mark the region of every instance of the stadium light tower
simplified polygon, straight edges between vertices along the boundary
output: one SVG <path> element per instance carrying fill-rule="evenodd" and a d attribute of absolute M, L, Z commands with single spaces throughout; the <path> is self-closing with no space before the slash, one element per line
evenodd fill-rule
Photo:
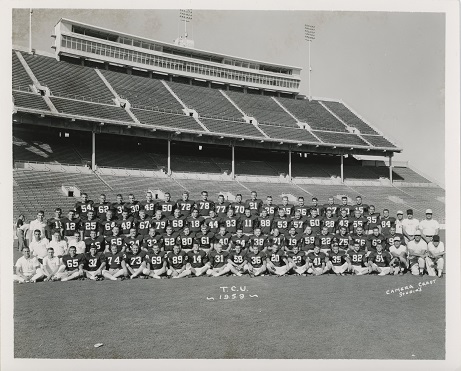
<path fill-rule="evenodd" d="M 29 53 L 32 53 L 32 18 L 33 10 L 34 9 L 30 8 L 29 15 Z"/>
<path fill-rule="evenodd" d="M 316 39 L 315 38 L 315 26 L 305 24 L 305 39 L 308 43 L 308 97 L 310 101 L 312 99 L 311 92 L 311 42 Z"/>
<path fill-rule="evenodd" d="M 179 13 L 180 22 L 184 22 L 184 40 L 180 35 L 174 42 L 178 45 L 189 47 L 193 47 L 195 45 L 194 44 L 193 40 L 189 40 L 188 38 L 187 27 L 187 23 L 191 22 L 192 20 L 192 9 L 180 9 L 180 15 Z"/>

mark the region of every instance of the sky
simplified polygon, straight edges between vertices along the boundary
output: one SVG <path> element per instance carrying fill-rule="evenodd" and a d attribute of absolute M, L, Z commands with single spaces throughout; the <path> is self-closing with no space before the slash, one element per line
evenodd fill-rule
<path fill-rule="evenodd" d="M 315 40 L 311 44 L 311 93 L 313 97 L 340 99 L 356 111 L 368 122 L 403 149 L 402 153 L 394 155 L 394 161 L 408 161 L 409 165 L 441 186 L 445 186 L 445 106 L 445 15 L 441 13 L 369 12 L 277 10 L 202 10 L 194 9 L 192 23 L 188 24 L 189 35 L 195 42 L 195 48 L 251 59 L 302 67 L 300 93 L 308 96 L 308 46 L 304 38 L 305 23 L 316 26 Z M 161 10 L 33 9 L 32 43 L 33 49 L 51 52 L 53 26 L 63 17 L 165 42 L 172 42 L 185 27 L 179 23 L 179 10 Z M 13 9 L 12 45 L 27 47 L 29 34 L 29 9 Z"/>

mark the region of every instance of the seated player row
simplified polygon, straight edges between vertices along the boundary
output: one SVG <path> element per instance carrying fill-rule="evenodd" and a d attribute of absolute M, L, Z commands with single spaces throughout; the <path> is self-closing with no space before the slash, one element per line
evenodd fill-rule
<path fill-rule="evenodd" d="M 216 234 L 223 225 L 228 233 L 236 233 L 237 229 L 241 228 L 244 234 L 252 234 L 256 228 L 260 228 L 263 234 L 269 234 L 276 228 L 286 236 L 292 226 L 299 235 L 309 226 L 314 234 L 318 234 L 325 225 L 330 233 L 339 233 L 341 227 L 345 226 L 348 232 L 354 233 L 358 227 L 362 227 L 365 234 L 372 234 L 374 228 L 378 227 L 380 233 L 384 235 L 390 232 L 391 227 L 395 226 L 396 232 L 404 235 L 407 241 L 412 240 L 416 231 L 420 230 L 425 241 L 429 242 L 433 235 L 438 234 L 439 226 L 437 222 L 432 219 L 432 210 L 426 210 L 426 219 L 420 222 L 414 218 L 412 209 L 407 210 L 407 218 L 403 220 L 403 212 L 397 211 L 397 219 L 389 215 L 389 210 L 383 209 L 383 216 L 375 212 L 374 206 L 363 205 L 358 195 L 358 201 L 354 208 L 334 205 L 330 196 L 328 207 L 324 208 L 312 206 L 308 208 L 302 205 L 304 201 L 301 196 L 298 207 L 287 204 L 288 200 L 285 196 L 282 204 L 277 207 L 265 204 L 258 215 L 252 214 L 251 209 L 247 208 L 242 209 L 242 213 L 235 213 L 236 208 L 228 207 L 224 215 L 216 212 L 215 208 L 207 209 L 208 216 L 201 216 L 199 208 L 193 208 L 189 216 L 183 215 L 180 207 L 174 208 L 172 214 L 161 207 L 154 209 L 152 218 L 148 209 L 140 207 L 137 203 L 137 211 L 125 206 L 114 209 L 107 207 L 103 214 L 99 210 L 101 206 L 94 205 L 93 209 L 87 207 L 83 213 L 83 205 L 76 206 L 76 210 L 70 210 L 64 219 L 60 208 L 56 208 L 54 217 L 44 223 L 44 212 L 39 212 L 36 219 L 32 222 L 34 229 L 30 228 L 30 235 L 35 228 L 41 229 L 47 238 L 51 240 L 51 231 L 58 229 L 65 239 L 73 238 L 76 231 L 80 231 L 81 239 L 89 237 L 91 231 L 95 230 L 98 235 L 111 236 L 114 226 L 118 226 L 122 235 L 129 235 L 133 227 L 137 229 L 137 234 L 143 236 L 149 233 L 150 228 L 154 227 L 160 234 L 165 232 L 168 225 L 172 227 L 173 232 L 180 232 L 187 226 L 192 233 L 200 233 L 202 225 L 206 225 L 209 231 Z M 130 195 L 131 203 L 136 202 L 134 196 Z M 152 198 L 151 192 L 147 192 L 147 198 Z M 340 217 L 334 215 L 339 210 Z M 347 205 L 347 197 L 343 200 Z"/>
<path fill-rule="evenodd" d="M 68 254 L 59 258 L 52 247 L 47 248 L 47 256 L 42 259 L 32 256 L 28 247 L 23 248 L 23 256 L 16 262 L 15 282 L 35 282 L 40 279 L 65 281 L 80 278 L 87 278 L 98 281 L 104 277 L 111 280 L 126 278 L 180 278 L 190 276 L 219 276 L 231 274 L 238 276 L 248 273 L 251 277 L 266 274 L 281 276 L 288 274 L 307 275 L 321 275 L 326 273 L 363 275 L 375 272 L 379 275 L 398 274 L 403 275 L 409 268 L 412 274 L 423 276 L 425 269 L 430 276 L 442 276 L 444 261 L 444 246 L 437 235 L 426 249 L 401 246 L 400 236 L 395 238 L 389 252 L 384 250 L 382 244 L 378 243 L 372 251 L 363 251 L 358 243 L 354 242 L 352 247 L 346 251 L 339 248 L 339 244 L 335 241 L 330 248 L 324 252 L 317 246 L 306 252 L 295 246 L 285 252 L 277 243 L 262 251 L 256 244 L 248 250 L 241 247 L 238 242 L 230 251 L 225 251 L 219 242 L 208 254 L 200 248 L 198 242 L 194 242 L 191 250 L 185 251 L 178 245 L 174 245 L 172 251 L 161 251 L 160 246 L 156 244 L 146 252 L 140 249 L 137 245 L 133 245 L 129 251 L 121 252 L 116 244 L 110 245 L 110 251 L 100 254 L 93 245 L 88 253 L 77 254 L 76 246 L 70 246 Z"/>

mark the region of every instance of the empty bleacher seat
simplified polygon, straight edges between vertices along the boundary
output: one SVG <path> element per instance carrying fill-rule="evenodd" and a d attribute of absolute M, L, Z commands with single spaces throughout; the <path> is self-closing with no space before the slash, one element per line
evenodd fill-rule
<path fill-rule="evenodd" d="M 249 116 L 253 117 L 260 123 L 273 123 L 282 126 L 293 127 L 297 127 L 296 121 L 273 100 L 272 97 L 252 94 L 248 94 L 230 91 L 225 92 L 234 102 L 239 108 Z"/>
<path fill-rule="evenodd" d="M 12 55 L 12 83 L 13 89 L 19 89 L 24 90 L 28 88 L 32 83 L 32 81 L 21 63 L 18 58 L 15 52 L 13 50 Z"/>
<path fill-rule="evenodd" d="M 374 134 L 379 134 L 373 129 L 361 119 L 353 113 L 345 106 L 341 103 L 337 102 L 324 101 L 323 103 L 343 121 L 349 126 L 357 128 L 361 133 Z"/>
<path fill-rule="evenodd" d="M 313 129 L 343 132 L 347 132 L 346 126 L 335 117 L 316 100 L 299 99 L 281 98 L 276 98 L 282 105 L 300 121 L 308 124 Z"/>
<path fill-rule="evenodd" d="M 313 133 L 323 141 L 330 144 L 349 145 L 355 145 L 368 146 L 368 144 L 361 139 L 358 135 L 352 134 L 341 133 L 322 131 L 313 131 Z"/>
<path fill-rule="evenodd" d="M 172 114 L 168 113 L 142 109 L 132 108 L 131 110 L 141 123 L 150 125 L 163 126 L 173 129 L 178 129 L 198 131 L 204 131 L 202 127 L 197 123 L 193 117 L 182 114 Z"/>
<path fill-rule="evenodd" d="M 316 138 L 310 133 L 307 130 L 299 128 L 291 128 L 272 125 L 268 125 L 260 124 L 259 127 L 262 130 L 270 137 L 275 139 L 290 140 L 300 141 L 311 142 L 319 143 L 318 139 Z"/>
<path fill-rule="evenodd" d="M 368 135 L 362 135 L 362 137 L 374 146 L 379 147 L 391 147 L 395 148 L 396 146 L 382 136 Z"/>
<path fill-rule="evenodd" d="M 47 86 L 50 90 L 52 95 L 72 97 L 78 99 L 90 101 L 96 101 L 109 104 L 113 102 L 113 95 L 93 68 L 80 66 L 64 62 L 60 62 L 53 58 L 39 55 L 31 55 L 26 53 L 22 53 L 24 58 L 41 85 Z"/>
<path fill-rule="evenodd" d="M 54 97 L 50 97 L 51 101 L 59 112 L 67 114 L 96 118 L 104 120 L 105 119 L 128 122 L 133 122 L 133 121 L 126 111 L 122 108 L 118 106 L 94 103 L 70 99 L 66 99 Z"/>
<path fill-rule="evenodd" d="M 252 124 L 243 122 L 222 120 L 217 120 L 203 117 L 199 119 L 210 131 L 215 133 L 230 134 L 236 136 L 242 136 L 265 137 Z"/>
<path fill-rule="evenodd" d="M 49 111 L 49 107 L 48 106 L 41 95 L 33 93 L 18 91 L 13 90 L 14 104 L 16 107 L 20 107 L 40 110 Z"/>

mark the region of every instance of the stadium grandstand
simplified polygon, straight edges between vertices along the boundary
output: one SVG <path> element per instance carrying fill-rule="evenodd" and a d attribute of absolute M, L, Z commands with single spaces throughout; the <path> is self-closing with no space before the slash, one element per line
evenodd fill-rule
<path fill-rule="evenodd" d="M 113 201 L 117 193 L 134 193 L 140 200 L 148 189 L 159 199 L 168 190 L 176 200 L 187 189 L 195 200 L 205 188 L 213 199 L 222 192 L 230 201 L 238 192 L 247 196 L 253 188 L 263 197 L 271 194 L 278 202 L 283 194 L 294 200 L 297 196 L 316 197 L 324 204 L 331 195 L 339 201 L 344 194 L 351 198 L 360 195 L 379 210 L 387 207 L 393 216 L 400 209 L 413 208 L 417 218 L 422 218 L 427 207 L 431 207 L 440 222 L 445 220 L 445 191 L 403 163 L 392 163 L 393 155 L 404 150 L 341 100 L 322 98 L 308 99 L 299 92 L 301 68 L 241 58 L 143 38 L 61 18 L 54 28 L 54 54 L 14 47 L 12 53 L 14 219 L 23 214 L 31 221 L 39 208 L 51 215 L 56 205 L 71 208 L 82 191 L 94 199 L 103 192 Z"/>

